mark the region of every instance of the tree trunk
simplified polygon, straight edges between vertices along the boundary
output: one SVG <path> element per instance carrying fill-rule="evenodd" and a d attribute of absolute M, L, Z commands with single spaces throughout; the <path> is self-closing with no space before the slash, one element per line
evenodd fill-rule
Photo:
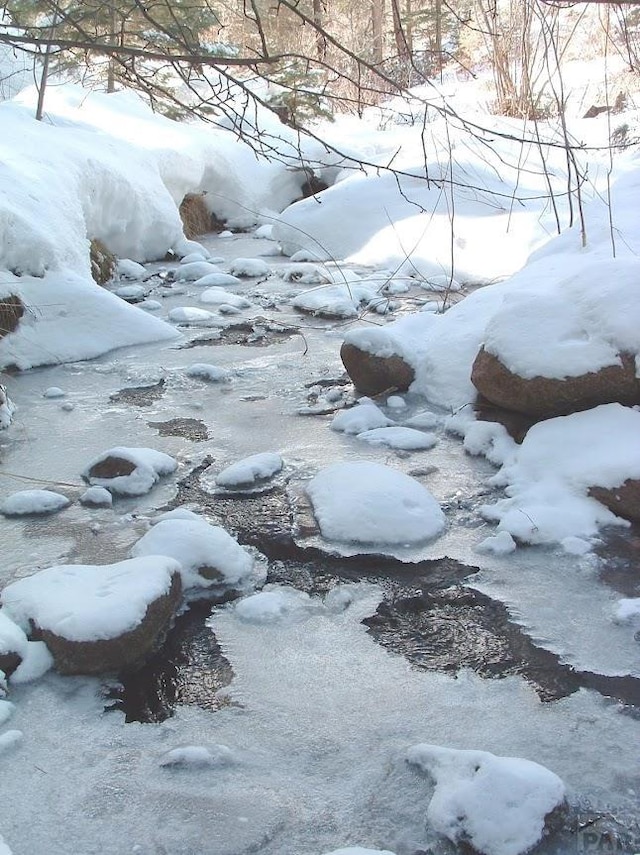
<path fill-rule="evenodd" d="M 384 12 L 384 0 L 371 0 L 372 25 L 373 35 L 373 65 L 382 63 L 383 59 L 383 34 Z"/>
<path fill-rule="evenodd" d="M 316 32 L 316 48 L 318 59 L 323 62 L 326 59 L 327 49 L 327 43 L 322 31 L 325 8 L 323 0 L 313 0 L 313 20 L 318 28 Z"/>
<path fill-rule="evenodd" d="M 393 19 L 393 24 L 394 36 L 398 57 L 405 62 L 409 62 L 411 58 L 409 47 L 404 30 L 400 8 L 399 4 L 399 0 L 391 0 Z"/>

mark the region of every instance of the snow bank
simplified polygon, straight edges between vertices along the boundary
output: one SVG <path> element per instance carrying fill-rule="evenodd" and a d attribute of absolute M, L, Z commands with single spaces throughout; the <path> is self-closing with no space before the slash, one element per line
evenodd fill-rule
<path fill-rule="evenodd" d="M 334 464 L 324 469 L 310 481 L 306 488 L 313 505 L 314 512 L 323 536 L 328 540 L 383 545 L 400 545 L 424 542 L 441 534 L 445 526 L 445 517 L 438 503 L 428 490 L 417 481 L 403 473 L 379 464 L 362 461 Z"/>
<path fill-rule="evenodd" d="M 31 621 L 41 629 L 50 631 L 71 641 L 91 641 L 115 638 L 133 629 L 142 621 L 150 604 L 170 591 L 172 575 L 180 569 L 176 561 L 160 555 L 150 557 L 136 558 L 109 565 L 61 565 L 48 568 L 10 584 L 0 593 L 0 601 L 11 619 L 26 631 L 30 630 Z"/>
<path fill-rule="evenodd" d="M 565 787 L 560 778 L 544 767 L 531 761 L 512 757 L 501 757 L 482 751 L 448 749 L 434 745 L 420 744 L 409 749 L 407 760 L 429 774 L 435 780 L 436 788 L 427 810 L 427 820 L 435 830 L 456 844 L 467 843 L 483 855 L 519 855 L 526 852 L 539 842 L 544 833 L 546 816 L 565 801 Z"/>
<path fill-rule="evenodd" d="M 253 583 L 254 561 L 250 554 L 241 547 L 236 540 L 221 527 L 212 526 L 202 519 L 166 518 L 159 522 L 136 543 L 131 551 L 133 557 L 164 555 L 176 560 L 179 564 L 184 588 L 200 587 L 204 588 L 219 585 L 236 588 L 244 588 Z"/>
<path fill-rule="evenodd" d="M 534 425 L 527 434 L 521 446 L 510 446 L 508 457 L 501 469 L 490 481 L 495 485 L 505 487 L 508 497 L 481 509 L 487 519 L 499 521 L 498 530 L 527 543 L 559 542 L 571 536 L 589 539 L 597 534 L 598 526 L 607 524 L 628 525 L 601 504 L 587 495 L 590 487 L 616 488 L 629 478 L 640 479 L 640 411 L 617 404 L 607 404 L 588 411 L 548 420 Z"/>

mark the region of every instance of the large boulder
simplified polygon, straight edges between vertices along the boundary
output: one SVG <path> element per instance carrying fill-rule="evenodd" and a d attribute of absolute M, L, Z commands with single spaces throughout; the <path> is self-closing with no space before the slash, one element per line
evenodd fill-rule
<path fill-rule="evenodd" d="M 344 342 L 341 348 L 340 355 L 345 368 L 357 390 L 366 395 L 375 395 L 391 391 L 406 391 L 415 379 L 415 372 L 413 368 L 400 354 L 376 355 L 349 342 Z"/>
<path fill-rule="evenodd" d="M 33 639 L 44 641 L 53 656 L 56 669 L 63 674 L 94 674 L 119 671 L 142 661 L 167 631 L 181 601 L 182 586 L 179 563 L 169 558 L 155 556 L 124 561 L 110 565 L 63 565 L 51 567 L 11 584 L 4 589 L 0 598 L 8 616 L 29 633 Z"/>
<path fill-rule="evenodd" d="M 537 376 L 525 378 L 506 367 L 498 357 L 482 348 L 473 363 L 471 379 L 478 392 L 486 399 L 498 407 L 524 414 L 539 420 L 564 415 L 593 408 L 602 404 L 617 402 L 629 406 L 640 404 L 640 381 L 636 376 L 635 358 L 630 355 L 622 353 L 619 365 L 611 365 L 594 372 L 561 378 Z"/>
<path fill-rule="evenodd" d="M 171 474 L 176 470 L 177 466 L 175 459 L 164 453 L 150 448 L 136 448 L 120 446 L 106 451 L 88 465 L 82 473 L 83 479 L 93 486 L 100 486 L 115 494 L 138 496 L 149 492 L 161 477 Z"/>

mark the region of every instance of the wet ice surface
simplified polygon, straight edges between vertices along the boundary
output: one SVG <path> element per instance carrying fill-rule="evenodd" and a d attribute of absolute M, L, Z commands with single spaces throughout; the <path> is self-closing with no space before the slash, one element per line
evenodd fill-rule
<path fill-rule="evenodd" d="M 434 843 L 423 821 L 432 786 L 403 762 L 407 747 L 421 741 L 525 757 L 548 766 L 565 780 L 574 803 L 586 800 L 633 818 L 640 791 L 638 721 L 595 692 L 582 691 L 545 705 L 521 677 L 487 680 L 465 671 L 456 676 L 413 670 L 404 657 L 379 645 L 360 622 L 375 613 L 382 592 L 362 583 L 346 611 L 326 607 L 314 596 L 314 609 L 289 620 L 257 625 L 238 619 L 231 606 L 218 608 L 210 624 L 235 675 L 217 712 L 179 704 L 173 717 L 160 724 L 125 724 L 121 712 L 102 713 L 105 702 L 98 681 L 53 676 L 11 692 L 16 711 L 7 726 L 24 731 L 24 740 L 1 757 L 0 804 L 12 807 L 0 820 L 0 831 L 16 855 L 123 853 L 314 855 L 347 845 L 362 845 L 410 855 Z M 281 298 L 296 291 L 295 284 L 276 279 L 233 286 L 254 305 L 221 323 L 245 321 L 259 315 L 302 333 L 276 337 L 267 345 L 259 329 L 219 343 L 211 328 L 185 328 L 185 339 L 172 344 L 126 349 L 91 362 L 35 370 L 10 379 L 10 393 L 19 408 L 13 428 L 0 435 L 0 494 L 49 485 L 75 500 L 86 488 L 78 475 L 89 461 L 115 444 L 157 448 L 178 459 L 179 473 L 139 499 L 116 499 L 113 508 L 91 510 L 76 504 L 53 518 L 0 520 L 3 542 L 2 584 L 56 562 L 112 562 L 123 559 L 145 529 L 144 516 L 176 499 L 176 481 L 208 457 L 215 472 L 254 453 L 277 452 L 283 456 L 290 485 L 298 486 L 330 462 L 360 459 L 385 463 L 414 475 L 444 506 L 449 524 L 443 538 L 400 555 L 409 561 L 450 557 L 482 569 L 466 583 L 503 602 L 535 640 L 578 669 L 613 675 L 640 673 L 634 629 L 611 620 L 618 592 L 604 582 L 602 566 L 594 556 L 576 557 L 554 549 L 525 549 L 504 557 L 476 553 L 474 547 L 495 530 L 480 519 L 476 509 L 487 500 L 486 477 L 495 471 L 487 462 L 466 456 L 459 441 L 436 428 L 440 442 L 431 450 L 408 453 L 373 447 L 328 428 L 333 415 L 298 416 L 299 409 L 318 402 L 329 411 L 348 393 L 337 352 L 346 326 L 296 314 Z M 235 760 L 221 768 L 159 768 L 164 753 L 183 745 L 228 745 Z M 271 242 L 241 237 L 210 241 L 210 250 L 229 259 L 259 255 Z M 162 317 L 177 306 L 198 306 L 199 288 L 183 282 L 174 291 L 159 286 L 151 297 L 160 301 Z M 214 385 L 186 375 L 186 367 L 209 362 L 229 371 L 229 382 Z M 388 417 L 402 423 L 426 408 L 423 402 L 406 395 L 407 408 L 382 407 Z M 42 397 L 52 385 L 65 391 L 64 399 Z M 183 344 L 208 336 L 211 344 L 185 348 Z M 624 595 L 639 596 L 633 579 Z M 305 545 L 336 549 L 311 538 Z M 271 268 L 287 261 L 268 256 Z"/>

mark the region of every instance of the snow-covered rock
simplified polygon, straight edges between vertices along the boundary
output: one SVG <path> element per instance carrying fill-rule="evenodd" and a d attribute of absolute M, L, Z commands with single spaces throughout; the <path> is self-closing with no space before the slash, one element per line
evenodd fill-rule
<path fill-rule="evenodd" d="M 223 287 L 237 285 L 241 284 L 241 280 L 237 277 L 221 271 L 216 271 L 203 276 L 197 279 L 194 283 L 195 286 L 206 287 Z"/>
<path fill-rule="evenodd" d="M 233 753 L 228 747 L 221 744 L 214 744 L 209 746 L 199 745 L 185 745 L 171 749 L 163 754 L 159 762 L 160 766 L 166 768 L 194 768 L 217 767 L 228 765 L 234 761 Z"/>
<path fill-rule="evenodd" d="M 0 384 L 0 430 L 8 428 L 12 421 L 15 410 L 15 406 L 9 397 L 6 391 L 6 387 Z"/>
<path fill-rule="evenodd" d="M 229 370 L 209 363 L 195 363 L 185 369 L 185 374 L 190 377 L 204 380 L 213 383 L 222 382 L 228 380 L 230 376 Z"/>
<path fill-rule="evenodd" d="M 184 306 L 171 309 L 168 315 L 170 321 L 181 324 L 186 324 L 217 325 L 217 321 L 214 314 L 206 310 L 196 307 L 192 307 Z"/>
<path fill-rule="evenodd" d="M 220 287 L 210 287 L 201 293 L 200 297 L 200 301 L 205 304 L 212 305 L 222 305 L 231 306 L 238 309 L 250 308 L 251 304 L 248 300 L 243 297 L 234 294 Z"/>
<path fill-rule="evenodd" d="M 113 502 L 113 496 L 106 488 L 98 486 L 94 486 L 89 488 L 78 498 L 81 504 L 92 507 L 110 507 Z"/>
<path fill-rule="evenodd" d="M 181 590 L 180 565 L 170 558 L 156 555 L 105 565 L 61 565 L 48 568 L 10 584 L 0 593 L 0 602 L 10 618 L 25 630 L 43 640 L 53 656 L 56 669 L 62 673 L 97 673 L 118 670 L 139 660 L 150 650 L 160 634 L 166 630 L 180 600 Z"/>
<path fill-rule="evenodd" d="M 357 847 L 347 847 L 334 850 L 324 855 L 394 855 L 394 853 L 389 850 L 374 850 L 369 848 Z"/>
<path fill-rule="evenodd" d="M 285 586 L 275 586 L 242 599 L 235 605 L 234 612 L 242 620 L 248 623 L 261 624 L 270 624 L 308 614 L 318 608 L 307 593 Z"/>
<path fill-rule="evenodd" d="M 357 316 L 363 304 L 367 304 L 376 297 L 376 288 L 368 284 L 360 282 L 356 276 L 349 271 L 344 271 L 343 274 L 347 281 L 343 283 L 324 285 L 305 291 L 293 298 L 292 305 L 297 309 L 306 313 L 331 318 L 352 318 Z"/>
<path fill-rule="evenodd" d="M 263 260 L 255 258 L 236 258 L 229 264 L 229 270 L 233 276 L 250 278 L 268 276 L 270 272 L 270 268 Z"/>
<path fill-rule="evenodd" d="M 640 620 L 640 596 L 633 598 L 622 598 L 617 601 L 614 613 L 614 619 L 620 623 L 630 623 Z"/>
<path fill-rule="evenodd" d="M 387 417 L 370 398 L 362 398 L 354 407 L 343 410 L 334 417 L 331 424 L 331 429 L 338 432 L 343 432 L 350 435 L 355 435 L 366 431 L 393 426 L 393 421 Z"/>
<path fill-rule="evenodd" d="M 175 277 L 177 281 L 190 281 L 195 282 L 209 275 L 218 275 L 221 273 L 215 265 L 208 261 L 196 261 L 188 263 L 181 264 L 175 272 Z"/>
<path fill-rule="evenodd" d="M 434 829 L 456 844 L 467 844 L 482 855 L 522 855 L 538 843 L 544 835 L 546 818 L 565 802 L 565 788 L 561 779 L 548 769 L 529 760 L 499 756 L 483 751 L 449 749 L 424 743 L 412 747 L 408 752 L 408 761 L 430 775 L 437 786 L 427 809 L 427 820 Z"/>
<path fill-rule="evenodd" d="M 64 397 L 66 393 L 59 387 L 54 386 L 46 388 L 43 393 L 43 397 L 48 398 L 59 398 Z"/>
<path fill-rule="evenodd" d="M 239 489 L 251 487 L 259 483 L 267 481 L 283 469 L 284 461 L 279 454 L 272 452 L 263 452 L 245 458 L 227 467 L 216 476 L 215 481 L 218 486 L 230 489 Z"/>
<path fill-rule="evenodd" d="M 138 496 L 149 492 L 162 476 L 172 474 L 177 468 L 177 461 L 165 453 L 149 448 L 135 448 L 119 446 L 105 451 L 91 462 L 83 471 L 82 476 L 89 484 L 107 488 L 110 492 L 123 495 Z"/>
<path fill-rule="evenodd" d="M 10 495 L 0 505 L 0 513 L 9 516 L 17 516 L 35 514 L 43 515 L 57 512 L 70 505 L 70 500 L 62 494 L 47 490 L 24 490 Z"/>
<path fill-rule="evenodd" d="M 378 445 L 401 450 L 426 450 L 434 447 L 437 442 L 437 437 L 431 433 L 426 433 L 412 428 L 397 426 L 389 426 L 364 431 L 358 434 L 358 439 L 365 441 L 372 445 Z"/>
<path fill-rule="evenodd" d="M 164 555 L 176 560 L 179 564 L 184 588 L 217 588 L 242 590 L 252 586 L 256 580 L 253 557 L 229 534 L 221 527 L 209 525 L 205 520 L 182 519 L 174 518 L 160 521 L 138 541 L 130 552 L 135 557 Z"/>
<path fill-rule="evenodd" d="M 375 395 L 392 390 L 405 391 L 415 380 L 415 372 L 407 357 L 402 341 L 387 329 L 374 327 L 369 329 L 356 329 L 347 334 L 340 350 L 340 356 L 347 372 L 357 389 L 368 395 Z"/>
<path fill-rule="evenodd" d="M 144 266 L 130 259 L 123 259 L 118 260 L 116 264 L 116 269 L 117 275 L 121 278 L 133 280 L 137 280 L 141 278 L 146 274 L 146 270 Z"/>
<path fill-rule="evenodd" d="M 429 491 L 413 478 L 386 466 L 365 461 L 334 464 L 320 471 L 305 487 L 312 503 L 313 510 L 323 536 L 330 541 L 383 545 L 399 545 L 421 543 L 440 535 L 445 528 L 445 518 L 439 504 Z"/>

